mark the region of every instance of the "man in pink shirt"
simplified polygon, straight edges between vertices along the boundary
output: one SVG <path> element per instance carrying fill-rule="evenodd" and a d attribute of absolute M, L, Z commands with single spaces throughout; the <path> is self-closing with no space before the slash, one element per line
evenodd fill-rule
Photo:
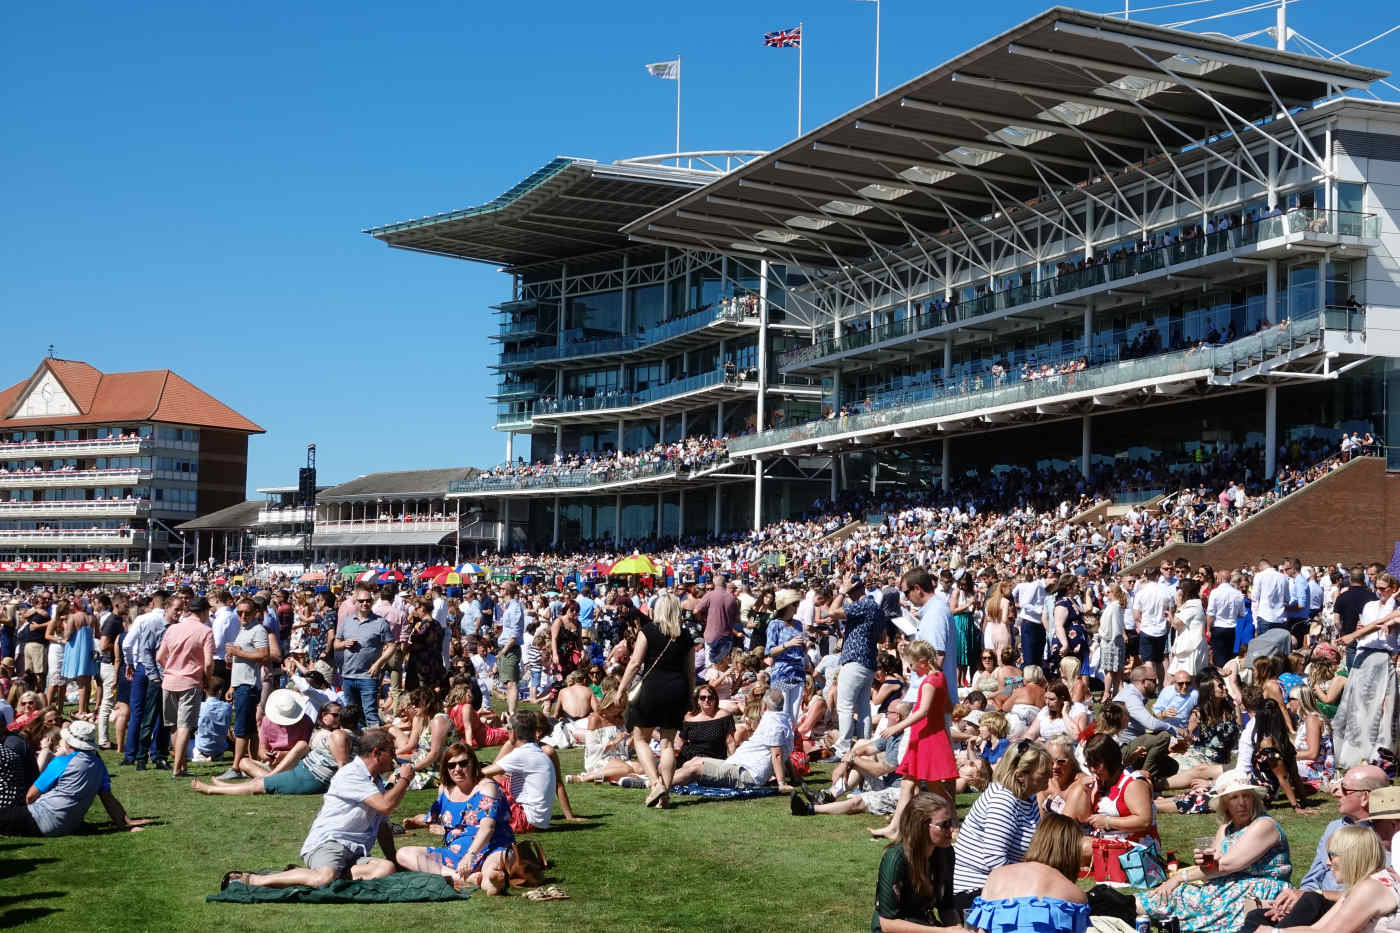
<path fill-rule="evenodd" d="M 387 666 L 390 672 L 390 700 L 396 705 L 402 687 L 404 667 L 408 652 L 407 643 L 413 627 L 408 624 L 409 618 L 408 613 L 397 599 L 397 587 L 392 583 L 386 583 L 380 586 L 377 600 L 370 610 L 388 623 L 393 642 L 400 647 Z"/>
<path fill-rule="evenodd" d="M 178 778 L 191 776 L 186 770 L 186 757 L 189 740 L 197 728 L 200 705 L 213 668 L 213 634 L 209 624 L 210 603 L 203 597 L 196 597 L 190 602 L 189 611 L 173 624 L 168 624 L 155 658 L 162 669 L 163 710 L 165 723 L 173 729 L 173 753 L 172 776 Z"/>

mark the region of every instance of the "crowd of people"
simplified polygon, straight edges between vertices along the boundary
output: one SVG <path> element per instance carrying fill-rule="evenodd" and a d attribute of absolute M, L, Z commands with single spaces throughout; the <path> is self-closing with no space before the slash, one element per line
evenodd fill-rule
<path fill-rule="evenodd" d="M 230 869 L 221 884 L 277 888 L 424 871 L 499 894 L 529 868 L 518 838 L 575 818 L 568 788 L 593 781 L 639 788 L 646 808 L 671 808 L 673 793 L 785 794 L 794 819 L 862 814 L 884 820 L 869 833 L 888 843 L 876 873 L 873 930 L 1080 931 L 1099 913 L 1194 931 L 1354 929 L 1400 919 L 1387 852 L 1400 822 L 1400 787 L 1393 787 L 1400 722 L 1395 661 L 1400 645 L 1397 581 L 1381 563 L 1341 568 L 1320 555 L 1223 568 L 1141 559 L 1175 532 L 1174 520 L 1198 514 L 1233 515 L 1251 506 L 1240 485 L 1182 491 L 1166 506 L 1083 520 L 1101 500 L 1087 488 L 1070 494 L 1059 477 L 1011 471 L 937 495 L 899 489 L 814 502 L 810 515 L 718 542 L 680 543 L 650 556 L 673 573 L 597 579 L 580 569 L 618 550 L 520 556 L 529 572 L 483 577 L 461 589 L 405 582 L 301 588 L 286 579 L 234 593 L 201 571 L 171 586 L 21 588 L 6 594 L 0 620 L 0 833 L 45 836 L 76 832 L 95 799 L 118 827 L 145 829 L 113 796 L 102 751 L 137 771 L 166 771 L 202 796 L 319 795 L 323 802 L 300 851 L 303 865 L 275 873 Z M 1335 795 L 1339 809 L 1298 887 L 1286 831 L 1271 808 L 1313 817 L 1321 795 Z M 1167 874 L 1158 820 L 1170 813 L 1216 813 L 1219 828 Z M 395 846 L 399 826 L 442 833 L 436 846 Z M 425 812 L 404 812 L 405 793 L 436 789 Z M 227 764 L 216 778 L 193 780 L 190 764 Z M 560 750 L 580 748 L 583 767 L 566 770 Z M 817 789 L 812 766 L 831 765 L 830 783 Z"/>
<path fill-rule="evenodd" d="M 596 451 L 579 451 L 571 453 L 556 453 L 552 460 L 527 463 L 522 457 L 511 463 L 501 464 L 482 474 L 484 479 L 507 478 L 522 479 L 580 477 L 603 478 L 614 474 L 654 469 L 697 470 L 728 459 L 727 436 L 688 436 L 673 442 L 660 443 L 633 451 L 623 451 L 613 448 Z"/>

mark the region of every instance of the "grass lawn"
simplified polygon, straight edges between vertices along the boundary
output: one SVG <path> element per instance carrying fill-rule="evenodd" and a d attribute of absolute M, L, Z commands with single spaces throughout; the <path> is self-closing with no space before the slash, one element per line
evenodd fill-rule
<path fill-rule="evenodd" d="M 746 931 L 794 930 L 853 931 L 868 930 L 881 845 L 865 838 L 864 827 L 882 822 L 870 817 L 793 818 L 784 797 L 732 802 L 677 799 L 678 807 L 662 812 L 642 808 L 645 792 L 598 785 L 570 786 L 571 801 L 587 824 L 565 824 L 537 837 L 554 865 L 548 878 L 571 893 L 568 901 L 530 902 L 516 895 L 454 903 L 371 906 L 206 904 L 225 870 L 271 868 L 297 861 L 303 837 L 320 804 L 320 797 L 201 797 L 163 771 L 134 772 L 107 755 L 115 792 L 133 816 L 159 817 L 163 822 L 137 834 L 106 832 L 100 803 L 89 812 L 91 833 L 50 840 L 0 838 L 0 927 L 40 930 L 175 930 L 250 929 L 345 930 L 391 924 L 396 928 L 542 931 L 629 930 Z M 1279 817 L 1292 844 L 1295 882 L 1306 871 L 1322 828 L 1335 816 L 1335 803 L 1327 799 L 1315 815 L 1300 818 L 1285 808 Z M 1193 837 L 1214 831 L 1214 816 L 1161 815 L 1163 843 L 1188 861 Z M 424 811 L 437 791 L 410 792 L 400 816 Z M 426 844 L 439 838 L 420 831 L 399 837 L 400 844 Z M 566 769 L 579 769 L 581 750 L 563 752 Z M 193 770 L 203 778 L 223 769 L 205 766 Z M 810 783 L 824 787 L 824 769 Z"/>

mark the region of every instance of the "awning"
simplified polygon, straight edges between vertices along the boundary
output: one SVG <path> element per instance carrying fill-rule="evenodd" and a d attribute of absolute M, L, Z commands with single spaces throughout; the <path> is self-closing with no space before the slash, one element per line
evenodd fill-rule
<path fill-rule="evenodd" d="M 932 238 L 964 239 L 963 226 L 1004 227 L 1008 215 L 1048 221 L 1090 201 L 1102 212 L 1114 210 L 1114 182 L 1162 172 L 1153 160 L 1179 157 L 1215 159 L 1202 141 L 1232 147 L 1270 137 L 1308 160 L 1317 156 L 1297 137 L 1290 112 L 1345 90 L 1364 88 L 1387 72 L 1288 52 L 1056 7 L 624 227 L 638 241 L 770 258 L 813 267 L 843 267 Z"/>

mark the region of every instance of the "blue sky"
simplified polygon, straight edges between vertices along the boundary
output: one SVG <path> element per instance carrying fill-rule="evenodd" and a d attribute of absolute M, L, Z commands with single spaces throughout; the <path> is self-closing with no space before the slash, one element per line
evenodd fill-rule
<path fill-rule="evenodd" d="M 112 371 L 168 366 L 263 425 L 269 432 L 251 441 L 249 487 L 293 482 L 308 442 L 318 443 L 323 482 L 380 470 L 496 463 L 504 454 L 504 436 L 491 431 L 489 305 L 504 296 L 509 280 L 490 267 L 391 250 L 359 232 L 361 228 L 482 203 L 558 154 L 610 160 L 673 148 L 674 84 L 647 76 L 643 63 L 684 56 L 683 149 L 772 148 L 793 136 L 796 51 L 763 49 L 761 33 L 806 22 L 806 127 L 811 128 L 865 101 L 872 94 L 873 5 L 852 0 L 686 5 L 635 2 L 470 4 L 408 0 L 394 4 L 151 2 L 143 4 L 9 4 L 0 23 L 0 75 L 8 92 L 0 104 L 8 144 L 0 149 L 6 222 L 0 236 L 0 303 L 5 321 L 4 385 L 26 378 L 52 342 L 57 354 Z M 1041 3 L 957 4 L 885 0 L 881 87 L 890 88 L 1044 9 Z M 1396 24 L 1393 5 L 1375 0 L 1350 4 L 1343 20 L 1318 0 L 1290 7 L 1291 24 L 1338 52 Z M 1386 67 L 1400 59 L 1400 32 L 1354 55 L 1356 63 Z M 1144 15 L 1159 24 L 1235 8 L 1212 2 Z M 1272 24 L 1272 12 L 1222 19 L 1207 26 L 1237 34 Z"/>

